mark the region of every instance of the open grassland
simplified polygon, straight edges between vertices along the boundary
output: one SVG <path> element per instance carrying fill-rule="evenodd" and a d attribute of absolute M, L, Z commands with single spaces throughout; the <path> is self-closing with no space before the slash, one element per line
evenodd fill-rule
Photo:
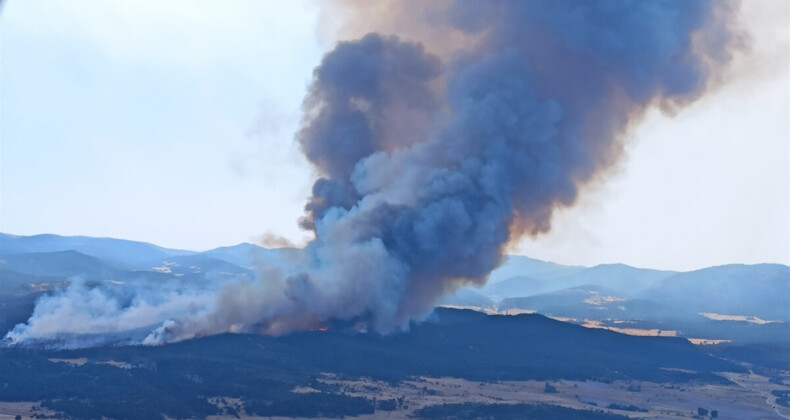
<path fill-rule="evenodd" d="M 474 381 L 457 378 L 418 377 L 397 383 L 363 378 L 351 379 L 332 374 L 324 374 L 319 382 L 325 386 L 324 391 L 306 387 L 294 387 L 293 393 L 321 393 L 330 390 L 352 397 L 360 397 L 375 402 L 376 410 L 373 414 L 344 417 L 362 420 L 419 418 L 420 410 L 426 407 L 459 404 L 497 405 L 502 404 L 536 404 L 624 416 L 639 419 L 682 419 L 699 418 L 698 409 L 716 410 L 719 419 L 745 420 L 790 419 L 790 408 L 777 404 L 777 396 L 771 391 L 790 391 L 790 387 L 764 376 L 753 373 L 727 373 L 721 375 L 731 380 L 732 384 L 715 384 L 698 382 L 676 383 L 658 383 L 646 381 L 616 381 L 608 382 L 563 380 L 549 381 Z M 0 402 L 0 420 L 11 419 L 20 414 L 24 420 L 57 414 L 35 402 Z M 229 397 L 214 397 L 207 400 L 225 414 L 229 407 L 242 419 L 290 419 L 303 417 L 273 417 L 248 415 L 243 400 Z M 237 418 L 232 415 L 224 414 L 207 417 L 214 420 Z M 790 372 L 776 372 L 783 376 L 790 376 Z"/>

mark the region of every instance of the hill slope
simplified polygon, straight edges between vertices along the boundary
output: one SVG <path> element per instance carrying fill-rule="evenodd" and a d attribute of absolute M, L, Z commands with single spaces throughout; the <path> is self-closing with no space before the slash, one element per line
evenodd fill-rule
<path fill-rule="evenodd" d="M 453 377 L 484 381 L 503 380 L 596 379 L 600 380 L 633 379 L 676 382 L 693 380 L 727 382 L 714 371 L 743 371 L 739 366 L 711 357 L 685 340 L 671 338 L 633 337 L 602 330 L 592 330 L 534 315 L 512 316 L 489 316 L 471 311 L 439 309 L 435 321 L 413 326 L 410 332 L 383 336 L 353 332 L 344 321 L 328 323 L 328 332 L 303 332 L 282 337 L 224 334 L 157 347 L 108 347 L 68 351 L 0 350 L 0 401 L 42 401 L 75 417 L 155 418 L 165 414 L 171 417 L 201 417 L 217 413 L 217 408 L 206 401 L 206 396 L 232 397 L 243 402 L 247 411 L 264 416 L 276 415 L 331 416 L 372 413 L 371 401 L 342 395 L 317 380 L 328 373 L 350 378 L 364 376 L 397 383 L 414 376 Z M 290 392 L 296 387 L 309 387 L 317 391 L 306 394 Z M 73 366 L 61 360 L 85 360 L 84 364 Z"/>

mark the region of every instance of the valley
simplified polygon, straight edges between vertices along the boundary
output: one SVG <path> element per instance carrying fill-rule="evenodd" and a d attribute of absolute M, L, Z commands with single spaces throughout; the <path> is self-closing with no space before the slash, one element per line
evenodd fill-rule
<path fill-rule="evenodd" d="M 19 415 L 25 418 L 241 418 L 436 418 L 478 416 L 506 419 L 528 411 L 534 418 L 706 418 L 749 419 L 787 417 L 790 368 L 787 309 L 776 303 L 789 298 L 790 268 L 774 265 L 720 267 L 689 273 L 660 272 L 624 266 L 569 267 L 511 255 L 482 289 L 463 289 L 445 299 L 424 321 L 410 323 L 409 328 L 386 335 L 367 332 L 365 318 L 329 319 L 308 329 L 276 337 L 240 331 L 151 346 L 139 344 L 153 325 L 140 325 L 122 334 L 55 336 L 17 343 L 9 339 L 35 314 L 35 304 L 68 293 L 114 300 L 118 317 L 138 303 L 129 296 L 140 296 L 153 302 L 169 296 L 192 296 L 200 291 L 215 292 L 228 284 L 258 281 L 263 266 L 274 266 L 287 273 L 300 263 L 299 249 L 265 249 L 247 244 L 198 253 L 163 249 L 146 244 L 105 239 L 53 237 L 14 237 L 0 234 L 0 309 L 0 326 L 9 333 L 0 349 L 0 418 Z M 708 287 L 713 278 L 724 279 L 716 293 L 748 296 L 743 302 L 703 299 L 688 291 Z M 699 415 L 698 409 L 708 410 L 707 417 Z"/>

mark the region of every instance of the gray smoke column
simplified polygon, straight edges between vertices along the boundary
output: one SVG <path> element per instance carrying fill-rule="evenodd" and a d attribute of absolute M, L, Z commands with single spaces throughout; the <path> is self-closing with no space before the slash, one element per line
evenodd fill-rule
<path fill-rule="evenodd" d="M 573 0 L 489 1 L 456 0 L 434 3 L 432 7 L 416 7 L 418 3 L 390 2 L 390 10 L 406 14 L 411 27 L 399 28 L 399 37 L 371 33 L 355 41 L 339 43 L 316 68 L 297 141 L 320 174 L 301 223 L 317 236 L 304 250 L 304 262 L 290 271 L 269 270 L 256 281 L 230 283 L 200 296 L 163 299 L 173 309 L 148 330 L 141 343 L 154 344 L 227 331 L 243 331 L 278 334 L 315 325 L 331 318 L 358 319 L 382 334 L 409 326 L 409 322 L 426 316 L 440 296 L 468 284 L 481 285 L 502 260 L 504 247 L 521 237 L 549 231 L 554 210 L 575 204 L 581 189 L 600 178 L 620 158 L 627 132 L 652 106 L 673 113 L 706 93 L 730 58 L 730 50 L 737 40 L 731 25 L 735 7 L 730 2 L 698 0 L 608 1 Z M 433 55 L 419 38 L 426 31 L 409 29 L 413 26 L 454 33 L 464 44 Z M 25 342 L 37 327 L 35 316 L 10 336 L 16 342 Z M 210 304 L 190 305 L 190 299 L 204 302 L 209 295 Z"/>
<path fill-rule="evenodd" d="M 549 231 L 553 210 L 574 204 L 581 189 L 610 168 L 622 154 L 622 142 L 630 127 L 652 105 L 673 112 L 703 95 L 719 68 L 730 59 L 728 49 L 734 38 L 730 29 L 731 3 L 707 1 L 607 1 L 567 0 L 482 2 L 457 0 L 418 17 L 448 31 L 461 31 L 470 45 L 438 59 L 417 43 L 372 33 L 357 41 L 340 43 L 320 64 L 307 102 L 304 127 L 298 137 L 303 150 L 323 176 L 315 184 L 303 226 L 314 229 L 318 239 L 308 248 L 320 256 L 322 249 L 377 251 L 365 258 L 318 258 L 319 264 L 342 265 L 352 287 L 342 289 L 344 298 L 371 302 L 364 309 L 377 329 L 385 332 L 425 315 L 440 296 L 465 284 L 481 284 L 501 260 L 504 247 L 517 238 Z M 390 2 L 388 11 L 421 10 L 408 2 Z M 310 275 L 309 285 L 335 284 L 338 279 Z"/>

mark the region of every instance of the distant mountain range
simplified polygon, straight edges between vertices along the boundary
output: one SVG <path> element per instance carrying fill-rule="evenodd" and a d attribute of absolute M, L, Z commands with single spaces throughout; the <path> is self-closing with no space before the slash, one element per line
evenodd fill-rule
<path fill-rule="evenodd" d="M 35 253 L 47 253 L 63 251 L 75 251 L 120 265 L 127 265 L 131 267 L 139 266 L 148 262 L 174 256 L 195 254 L 191 251 L 166 249 L 148 243 L 108 238 L 96 238 L 80 236 L 61 236 L 50 234 L 45 234 L 30 236 L 19 236 L 0 233 L 0 255 Z"/>
<path fill-rule="evenodd" d="M 687 272 L 663 271 L 637 268 L 621 264 L 601 265 L 589 268 L 564 266 L 535 260 L 522 256 L 509 256 L 505 264 L 492 274 L 490 282 L 480 289 L 470 288 L 460 290 L 442 301 L 444 305 L 476 308 L 500 312 L 535 312 L 584 324 L 588 324 L 636 333 L 649 333 L 662 330 L 686 337 L 755 342 L 769 341 L 790 342 L 790 267 L 778 264 L 728 265 Z"/>
<path fill-rule="evenodd" d="M 520 256 L 509 256 L 501 267 L 493 272 L 487 285 L 479 289 L 467 288 L 443 299 L 440 304 L 449 306 L 472 307 L 490 312 L 534 312 L 583 324 L 592 322 L 602 327 L 673 331 L 684 337 L 758 342 L 763 341 L 790 342 L 790 267 L 777 264 L 729 265 L 688 272 L 663 271 L 637 268 L 621 264 L 609 264 L 592 267 L 566 266 Z M 287 272 L 300 265 L 301 250 L 293 248 L 269 249 L 247 243 L 200 252 L 162 248 L 148 243 L 107 238 L 69 237 L 54 235 L 17 236 L 0 233 L 0 327 L 4 332 L 30 315 L 35 297 L 65 285 L 77 278 L 88 283 L 123 284 L 133 288 L 135 284 L 174 284 L 184 288 L 196 283 L 255 277 L 263 267 L 275 267 Z"/>
<path fill-rule="evenodd" d="M 376 401 L 348 395 L 320 381 L 328 375 L 350 378 L 366 377 L 396 383 L 415 377 L 453 377 L 488 383 L 510 380 L 650 381 L 667 384 L 695 382 L 724 385 L 729 382 L 715 372 L 745 372 L 742 361 L 757 369 L 789 369 L 790 340 L 790 268 L 782 265 L 730 265 L 683 273 L 641 269 L 619 264 L 590 267 L 567 266 L 511 255 L 482 289 L 466 288 L 442 300 L 441 305 L 471 307 L 478 311 L 439 308 L 423 323 L 413 323 L 408 331 L 384 336 L 358 331 L 353 321 L 331 320 L 318 329 L 277 337 L 237 334 L 222 334 L 161 346 L 109 346 L 72 350 L 0 347 L 0 395 L 0 401 L 43 401 L 41 405 L 75 418 L 199 418 L 222 413 L 232 417 L 240 410 L 262 416 L 346 416 L 375 413 L 401 406 L 399 400 Z M 30 318 L 37 298 L 74 282 L 114 290 L 171 289 L 259 276 L 263 267 L 275 266 L 287 271 L 299 266 L 303 255 L 300 249 L 267 249 L 248 243 L 201 252 L 168 249 L 133 241 L 45 235 L 26 237 L 0 234 L 0 332 Z M 711 347 L 696 346 L 681 337 L 734 341 Z M 227 396 L 235 401 L 233 410 L 222 399 L 211 403 L 205 396 Z M 646 332 L 663 337 L 636 337 Z M 595 412 L 578 411 L 584 417 Z"/>

